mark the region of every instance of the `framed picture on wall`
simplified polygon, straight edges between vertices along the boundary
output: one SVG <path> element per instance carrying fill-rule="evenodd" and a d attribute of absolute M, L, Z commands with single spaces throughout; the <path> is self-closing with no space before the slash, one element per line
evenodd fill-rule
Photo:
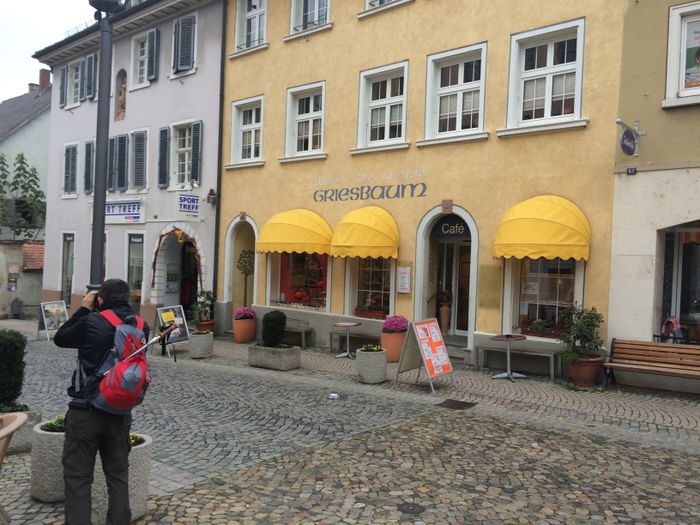
<path fill-rule="evenodd" d="M 190 338 L 187 324 L 182 304 L 173 306 L 161 307 L 157 309 L 158 319 L 161 326 L 169 325 L 174 323 L 176 327 L 170 334 L 168 339 L 168 343 L 175 343 L 187 341 Z"/>

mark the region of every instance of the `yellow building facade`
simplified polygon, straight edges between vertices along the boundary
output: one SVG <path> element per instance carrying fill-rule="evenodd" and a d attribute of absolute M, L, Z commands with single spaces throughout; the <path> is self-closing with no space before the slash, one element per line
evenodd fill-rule
<path fill-rule="evenodd" d="M 601 0 L 552 2 L 493 0 L 340 0 L 229 1 L 224 90 L 223 143 L 219 205 L 217 316 L 227 318 L 246 301 L 262 312 L 275 307 L 315 328 L 316 344 L 327 346 L 332 323 L 341 319 L 361 321 L 362 331 L 379 333 L 383 316 L 399 313 L 411 320 L 441 316 L 444 334 L 471 357 L 473 348 L 492 334 L 522 331 L 543 344 L 554 341 L 560 310 L 575 302 L 598 308 L 607 318 L 610 271 L 610 239 L 622 38 L 623 6 Z M 256 251 L 254 276 L 244 277 L 236 264 L 243 250 Z"/>

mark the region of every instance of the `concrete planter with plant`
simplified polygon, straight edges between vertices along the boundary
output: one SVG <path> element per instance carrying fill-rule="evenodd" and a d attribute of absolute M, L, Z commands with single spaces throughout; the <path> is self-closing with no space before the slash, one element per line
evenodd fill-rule
<path fill-rule="evenodd" d="M 360 383 L 377 384 L 386 381 L 387 375 L 386 365 L 387 361 L 387 352 L 380 345 L 366 344 L 357 349 L 356 356 L 356 364 Z"/>
<path fill-rule="evenodd" d="M 262 343 L 248 346 L 248 366 L 285 371 L 300 368 L 301 364 L 300 348 L 296 346 L 288 346 L 281 343 L 286 327 L 286 315 L 279 310 L 272 310 L 263 316 L 262 325 Z"/>

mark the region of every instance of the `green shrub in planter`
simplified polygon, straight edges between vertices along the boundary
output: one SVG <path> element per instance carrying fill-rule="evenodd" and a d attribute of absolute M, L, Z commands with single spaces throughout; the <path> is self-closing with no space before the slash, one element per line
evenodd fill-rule
<path fill-rule="evenodd" d="M 263 315 L 262 328 L 262 337 L 264 346 L 272 347 L 276 347 L 280 344 L 285 332 L 286 324 L 286 316 L 281 310 L 273 310 Z"/>
<path fill-rule="evenodd" d="M 11 412 L 19 408 L 15 403 L 21 393 L 23 384 L 25 364 L 24 360 L 26 343 L 27 341 L 25 336 L 14 330 L 0 330 L 0 407 L 9 407 Z"/>

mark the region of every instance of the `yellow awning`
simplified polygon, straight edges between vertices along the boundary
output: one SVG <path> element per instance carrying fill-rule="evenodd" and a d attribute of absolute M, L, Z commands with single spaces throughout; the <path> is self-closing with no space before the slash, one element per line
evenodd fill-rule
<path fill-rule="evenodd" d="M 368 206 L 350 212 L 345 215 L 339 224 L 335 227 L 331 243 L 331 256 L 346 257 L 398 258 L 399 231 L 395 221 L 391 215 L 384 209 L 376 206 Z"/>
<path fill-rule="evenodd" d="M 562 197 L 551 195 L 541 195 L 524 201 L 514 206 L 506 212 L 496 230 L 494 245 L 494 257 L 500 257 L 521 259 L 526 257 L 534 259 L 542 257 L 549 259 L 559 258 L 563 259 L 588 260 L 591 241 L 591 231 L 590 226 L 583 212 L 572 202 Z"/>
<path fill-rule="evenodd" d="M 324 219 L 313 211 L 302 209 L 295 209 L 279 213 L 270 218 L 262 228 L 256 246 L 256 252 L 287 252 L 328 254 L 330 250 L 330 243 L 332 236 L 332 230 Z"/>

